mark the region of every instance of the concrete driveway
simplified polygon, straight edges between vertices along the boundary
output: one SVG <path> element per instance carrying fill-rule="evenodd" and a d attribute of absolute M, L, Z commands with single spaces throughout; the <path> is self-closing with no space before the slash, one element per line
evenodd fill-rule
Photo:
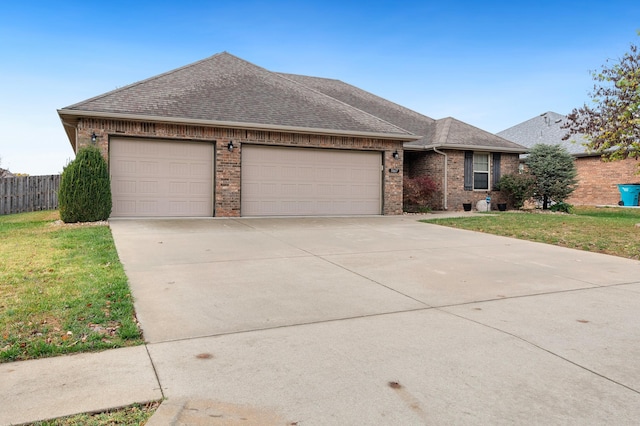
<path fill-rule="evenodd" d="M 636 424 L 640 416 L 640 262 L 420 223 L 413 217 L 247 219 L 117 220 L 110 221 L 117 248 L 130 282 L 149 353 L 167 401 L 154 417 L 158 425 L 171 419 L 177 424 L 198 418 L 206 424 L 230 423 L 323 425 L 330 424 Z"/>

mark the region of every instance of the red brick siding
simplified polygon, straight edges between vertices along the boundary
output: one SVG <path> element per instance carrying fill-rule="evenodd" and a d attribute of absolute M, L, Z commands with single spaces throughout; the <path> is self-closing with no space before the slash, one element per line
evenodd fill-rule
<path fill-rule="evenodd" d="M 575 162 L 578 174 L 578 184 L 576 189 L 567 201 L 568 203 L 576 205 L 617 205 L 620 200 L 620 194 L 616 184 L 627 183 L 640 183 L 639 168 L 640 160 L 631 158 L 624 160 L 612 162 L 605 162 L 599 157 L 578 157 Z"/>
<path fill-rule="evenodd" d="M 463 209 L 462 203 L 471 203 L 474 209 L 477 202 L 484 199 L 489 195 L 492 201 L 492 208 L 496 209 L 498 203 L 505 202 L 505 197 L 498 191 L 464 191 L 464 151 L 458 150 L 442 150 L 447 156 L 447 209 L 454 211 Z M 441 193 L 444 189 L 444 156 L 433 151 L 425 152 L 412 152 L 406 155 L 410 159 L 405 166 L 407 176 L 414 177 L 424 175 L 428 176 L 435 181 Z M 518 172 L 519 154 L 501 153 L 501 175 Z M 432 207 L 438 209 L 443 207 L 445 197 L 441 197 L 441 205 Z M 491 169 L 494 163 L 491 159 Z"/>
<path fill-rule="evenodd" d="M 431 203 L 430 207 L 435 210 L 440 210 L 444 209 L 443 203 L 444 173 L 444 156 L 431 152 L 417 152 L 413 151 L 409 152 L 405 151 L 405 156 L 405 174 L 409 177 L 413 178 L 421 176 L 427 176 L 436 184 L 437 192 L 435 198 Z"/>
<path fill-rule="evenodd" d="M 388 215 L 402 214 L 402 178 L 403 174 L 402 151 L 402 141 L 397 141 L 367 138 L 345 137 L 225 128 L 199 126 L 165 123 L 158 123 L 90 118 L 81 118 L 77 125 L 77 148 L 91 143 L 91 135 L 95 132 L 97 139 L 96 143 L 108 162 L 108 145 L 110 136 L 132 136 L 178 140 L 216 141 L 215 154 L 215 217 L 240 217 L 241 152 L 243 143 L 322 148 L 366 150 L 384 152 L 383 205 L 383 214 Z M 226 147 L 231 139 L 236 148 L 231 153 Z M 401 157 L 396 160 L 392 155 L 397 150 Z M 399 173 L 390 173 L 388 169 L 399 169 Z"/>

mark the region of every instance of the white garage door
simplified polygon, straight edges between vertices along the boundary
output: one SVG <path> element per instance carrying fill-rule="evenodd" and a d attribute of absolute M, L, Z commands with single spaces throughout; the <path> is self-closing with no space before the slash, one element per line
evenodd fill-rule
<path fill-rule="evenodd" d="M 213 216 L 213 145 L 209 143 L 123 138 L 111 138 L 110 143 L 110 169 L 113 206 L 112 217 L 180 217 L 202 217 Z"/>
<path fill-rule="evenodd" d="M 242 156 L 241 212 L 242 216 L 329 215 L 354 215 L 381 214 L 382 180 L 381 165 L 383 156 L 378 152 L 272 147 L 253 145 L 242 145 Z"/>

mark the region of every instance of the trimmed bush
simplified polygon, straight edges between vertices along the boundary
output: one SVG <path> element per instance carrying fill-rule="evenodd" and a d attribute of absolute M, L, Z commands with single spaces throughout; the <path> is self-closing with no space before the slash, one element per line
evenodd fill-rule
<path fill-rule="evenodd" d="M 75 159 L 65 167 L 62 174 L 58 196 L 60 216 L 65 223 L 104 221 L 109 217 L 112 207 L 112 203 L 109 174 L 107 165 L 98 148 L 91 146 L 80 148 Z"/>
<path fill-rule="evenodd" d="M 514 208 L 518 209 L 522 208 L 525 202 L 533 196 L 534 190 L 535 178 L 528 174 L 524 173 L 522 174 L 507 174 L 502 176 L 496 186 L 498 190 L 505 192 L 510 202 Z"/>
<path fill-rule="evenodd" d="M 558 202 L 560 203 L 553 204 L 550 208 L 551 212 L 555 212 L 572 213 L 574 207 L 570 204 L 565 202 Z"/>

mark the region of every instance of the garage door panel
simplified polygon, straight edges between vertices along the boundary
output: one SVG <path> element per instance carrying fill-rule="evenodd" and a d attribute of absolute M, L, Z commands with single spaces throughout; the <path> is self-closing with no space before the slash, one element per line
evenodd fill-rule
<path fill-rule="evenodd" d="M 381 168 L 382 155 L 377 152 L 366 152 L 341 150 L 270 147 L 244 144 L 242 154 L 241 212 L 244 216 L 381 214 L 382 185 Z"/>
<path fill-rule="evenodd" d="M 179 196 L 186 194 L 188 194 L 188 186 L 189 188 L 188 182 L 179 181 L 177 182 L 169 182 L 167 186 L 168 188 L 168 192 L 171 194 Z"/>
<path fill-rule="evenodd" d="M 112 193 L 127 194 L 136 194 L 136 183 L 135 181 L 119 179 L 112 179 L 111 183 L 112 189 Z"/>
<path fill-rule="evenodd" d="M 168 175 L 172 177 L 179 177 L 177 178 L 183 177 L 190 176 L 190 165 L 186 162 L 170 162 L 168 171 L 169 173 Z"/>
<path fill-rule="evenodd" d="M 128 216 L 130 213 L 135 212 L 136 205 L 135 201 L 131 200 L 123 200 L 116 204 L 113 205 L 112 214 L 114 216 Z"/>
<path fill-rule="evenodd" d="M 140 188 L 139 191 L 140 194 L 155 194 L 159 193 L 158 182 L 156 181 L 139 181 L 137 186 Z M 135 183 L 133 187 L 134 189 L 133 195 L 134 193 L 135 195 Z M 131 194 L 131 191 L 126 193 Z"/>
<path fill-rule="evenodd" d="M 192 163 L 190 167 L 190 176 L 196 178 L 206 179 L 210 178 L 211 174 L 211 164 L 207 163 Z"/>
<path fill-rule="evenodd" d="M 152 215 L 158 211 L 158 202 L 154 200 L 139 200 L 141 201 L 137 201 L 136 206 L 140 212 L 146 215 Z"/>
<path fill-rule="evenodd" d="M 280 177 L 284 179 L 298 180 L 298 168 L 285 165 L 281 167 L 280 172 Z"/>
<path fill-rule="evenodd" d="M 157 161 L 152 161 L 138 160 L 137 167 L 133 167 L 131 174 L 138 176 L 158 176 L 162 173 L 160 163 Z"/>
<path fill-rule="evenodd" d="M 208 185 L 204 183 L 192 182 L 189 185 L 189 194 L 194 195 L 200 195 L 204 196 L 208 195 L 210 189 Z"/>
<path fill-rule="evenodd" d="M 207 143 L 121 138 L 113 138 L 110 142 L 110 167 L 113 205 L 112 216 L 213 216 L 213 145 Z"/>

